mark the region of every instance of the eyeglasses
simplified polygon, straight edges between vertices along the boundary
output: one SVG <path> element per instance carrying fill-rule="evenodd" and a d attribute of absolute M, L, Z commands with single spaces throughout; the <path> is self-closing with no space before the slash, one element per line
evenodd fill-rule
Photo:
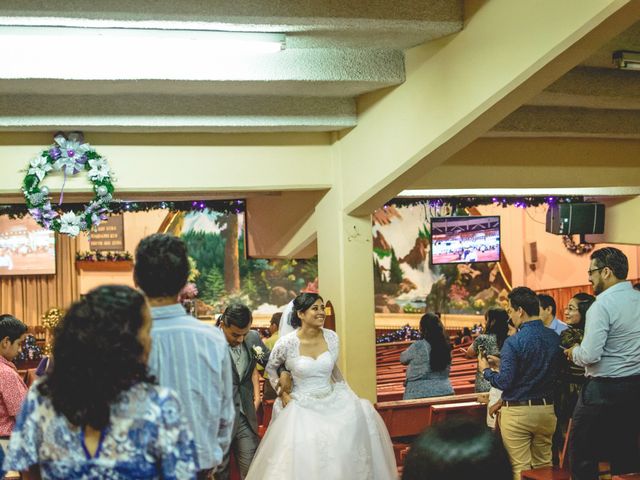
<path fill-rule="evenodd" d="M 570 311 L 577 311 L 578 309 L 577 307 L 570 305 L 572 306 L 567 306 L 565 310 Z"/>
<path fill-rule="evenodd" d="M 607 266 L 597 268 L 588 270 L 588 276 L 592 276 L 593 273 L 597 271 L 601 270 L 605 268 L 607 268 Z"/>

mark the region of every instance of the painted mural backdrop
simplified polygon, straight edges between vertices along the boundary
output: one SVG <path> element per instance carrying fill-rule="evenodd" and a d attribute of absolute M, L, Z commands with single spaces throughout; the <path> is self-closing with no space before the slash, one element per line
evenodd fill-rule
<path fill-rule="evenodd" d="M 169 230 L 179 233 L 188 246 L 192 271 L 190 280 L 197 286 L 197 314 L 204 315 L 219 313 L 231 302 L 242 302 L 258 313 L 273 313 L 297 295 L 304 288 L 317 288 L 317 259 L 303 260 L 284 260 L 250 259 L 245 256 L 244 213 L 224 214 L 212 211 L 181 213 L 173 220 Z"/>
<path fill-rule="evenodd" d="M 373 227 L 375 308 L 377 313 L 421 313 L 425 311 L 464 314 L 481 314 L 490 307 L 499 305 L 498 299 L 506 296 L 506 287 L 497 262 L 441 265 L 430 266 L 430 217 L 435 216 L 449 216 L 453 213 L 445 206 L 435 207 L 423 205 L 397 207 L 388 206 L 375 212 L 373 216 Z"/>

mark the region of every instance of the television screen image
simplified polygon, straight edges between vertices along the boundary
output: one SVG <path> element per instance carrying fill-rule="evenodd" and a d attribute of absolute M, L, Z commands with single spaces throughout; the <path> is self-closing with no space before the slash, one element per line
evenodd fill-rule
<path fill-rule="evenodd" d="M 29 215 L 19 219 L 11 219 L 4 214 L 0 219 L 0 276 L 13 275 L 34 275 L 55 274 L 55 241 L 54 232 L 43 228 L 36 223 Z"/>
<path fill-rule="evenodd" d="M 432 217 L 431 222 L 431 259 L 433 265 L 457 263 L 490 262 L 500 261 L 500 216 L 472 216 L 470 217 Z"/>

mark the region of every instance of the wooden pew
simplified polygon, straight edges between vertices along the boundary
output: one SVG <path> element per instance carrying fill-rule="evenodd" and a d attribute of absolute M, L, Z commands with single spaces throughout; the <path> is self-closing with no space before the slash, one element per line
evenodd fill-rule
<path fill-rule="evenodd" d="M 469 393 L 458 395 L 426 398 L 422 399 L 393 401 L 387 402 L 378 402 L 375 406 L 386 425 L 391 437 L 409 437 L 419 435 L 430 423 L 430 415 L 429 410 L 432 405 L 448 404 L 452 404 L 464 402 L 477 402 L 486 404 L 487 400 L 488 394 Z"/>
<path fill-rule="evenodd" d="M 477 401 L 471 401 L 467 402 L 459 402 L 442 404 L 430 405 L 429 410 L 428 419 L 427 421 L 429 425 L 440 422 L 452 417 L 459 416 L 468 416 L 482 421 L 486 419 L 487 406 L 485 403 L 481 403 Z"/>

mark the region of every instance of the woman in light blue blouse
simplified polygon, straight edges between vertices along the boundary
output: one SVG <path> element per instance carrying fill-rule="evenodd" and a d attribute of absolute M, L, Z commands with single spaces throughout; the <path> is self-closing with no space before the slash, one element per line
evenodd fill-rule
<path fill-rule="evenodd" d="M 192 479 L 196 477 L 195 450 L 192 436 L 182 415 L 179 401 L 172 391 L 155 385 L 154 380 L 148 373 L 146 363 L 151 343 L 150 336 L 151 319 L 149 309 L 142 294 L 126 286 L 104 286 L 95 289 L 70 308 L 56 332 L 53 351 L 56 361 L 52 371 L 34 383 L 17 419 L 3 466 L 5 470 L 23 471 L 26 478 L 94 480 L 99 479 Z"/>
<path fill-rule="evenodd" d="M 450 395 L 454 393 L 449 377 L 451 361 L 451 346 L 438 316 L 429 312 L 420 319 L 420 331 L 423 338 L 415 342 L 405 351 L 400 355 L 400 362 L 408 366 L 406 373 L 405 390 L 403 399 L 410 399 Z"/>

